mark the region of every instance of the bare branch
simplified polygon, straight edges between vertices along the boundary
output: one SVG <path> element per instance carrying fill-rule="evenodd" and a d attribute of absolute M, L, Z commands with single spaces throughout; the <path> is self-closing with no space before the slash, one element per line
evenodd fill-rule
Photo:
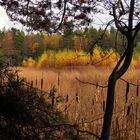
<path fill-rule="evenodd" d="M 140 86 L 139 84 L 136 84 L 128 81 L 123 78 L 121 78 L 119 79 L 125 82 L 126 83 L 130 83 L 128 84 L 138 87 L 136 86 Z"/>
<path fill-rule="evenodd" d="M 103 86 L 104 85 L 99 85 L 98 83 L 94 84 L 96 83 L 86 82 L 81 80 L 76 77 L 75 79 L 81 83 L 86 84 L 97 86 L 103 88 L 107 88 L 108 86 L 107 85 Z"/>
<path fill-rule="evenodd" d="M 82 133 L 86 133 L 95 137 L 98 139 L 100 139 L 100 136 L 92 132 L 86 130 L 82 130 L 78 128 L 76 124 L 72 124 L 74 125 L 70 124 L 66 123 L 68 124 L 59 124 L 51 126 L 52 127 L 61 127 L 65 126 L 72 127 L 78 132 Z"/>
<path fill-rule="evenodd" d="M 119 60 L 112 72 L 112 74 L 116 73 L 116 72 L 124 59 L 127 53 L 127 48 Z"/>
<path fill-rule="evenodd" d="M 135 0 L 131 0 L 130 5 L 129 19 L 128 22 L 128 28 L 131 29 L 133 28 L 133 20 L 134 10 Z"/>
<path fill-rule="evenodd" d="M 96 65 L 108 59 L 114 52 L 111 53 L 104 57 L 100 60 L 92 64 L 92 65 Z"/>
<path fill-rule="evenodd" d="M 78 129 L 80 130 L 76 130 L 81 133 L 86 133 L 90 135 L 92 135 L 98 139 L 100 139 L 100 137 L 96 134 L 92 132 L 86 130 L 82 130 Z"/>
<path fill-rule="evenodd" d="M 135 26 L 134 30 L 135 30 L 133 37 L 133 41 L 134 40 L 136 36 L 140 29 L 140 22 Z"/>
<path fill-rule="evenodd" d="M 108 27 L 115 21 L 113 20 L 111 20 L 111 22 L 110 20 L 104 29 L 103 32 L 99 38 L 93 43 L 92 40 L 89 44 L 90 48 L 89 51 L 92 56 L 93 54 L 93 49 L 94 47 L 104 36 Z"/>
<path fill-rule="evenodd" d="M 56 30 L 55 28 L 55 32 L 61 28 L 63 22 L 65 17 L 66 9 L 67 5 L 66 7 L 67 3 L 67 0 L 64 0 L 64 8 L 62 17 L 60 22 L 57 28 Z"/>
<path fill-rule="evenodd" d="M 123 58 L 121 62 L 124 60 L 123 64 L 122 65 L 119 69 L 119 67 L 118 65 L 119 70 L 116 72 L 116 77 L 117 79 L 121 77 L 122 75 L 123 77 L 123 75 L 127 70 L 131 62 L 133 54 L 133 51 L 134 45 L 130 43 L 129 44 L 126 50 L 126 52 L 127 52 L 125 56 L 124 54 L 124 59 Z"/>
<path fill-rule="evenodd" d="M 119 21 L 116 13 L 116 8 L 117 8 L 115 4 L 112 8 L 114 20 L 115 22 L 115 24 L 117 28 L 122 34 L 127 35 L 127 33 L 124 29 L 128 27 L 126 25 L 123 27 L 121 23 L 121 21 Z"/>

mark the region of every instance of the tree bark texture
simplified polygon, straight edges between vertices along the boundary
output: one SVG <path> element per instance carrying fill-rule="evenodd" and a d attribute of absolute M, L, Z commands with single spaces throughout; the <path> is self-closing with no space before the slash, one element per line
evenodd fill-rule
<path fill-rule="evenodd" d="M 114 105 L 114 98 L 115 92 L 116 78 L 115 80 L 114 75 L 110 75 L 108 82 L 108 88 L 107 95 L 106 108 L 104 117 L 104 121 L 102 131 L 100 140 L 108 140 L 109 138 L 109 134 L 111 126 L 112 117 Z"/>

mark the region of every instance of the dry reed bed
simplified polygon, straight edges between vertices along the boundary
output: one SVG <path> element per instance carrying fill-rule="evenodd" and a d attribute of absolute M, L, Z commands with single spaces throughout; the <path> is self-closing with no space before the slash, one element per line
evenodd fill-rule
<path fill-rule="evenodd" d="M 84 129 L 100 134 L 105 106 L 106 92 L 107 88 L 100 88 L 99 86 L 95 86 L 87 84 L 83 84 L 76 80 L 76 77 L 81 80 L 102 85 L 107 85 L 107 79 L 111 71 L 109 68 L 105 67 L 96 68 L 93 66 L 81 67 L 68 67 L 57 69 L 52 68 L 43 70 L 31 68 L 19 68 L 21 77 L 26 77 L 28 81 L 33 81 L 34 86 L 42 89 L 48 92 L 54 87 L 57 89 L 56 96 L 61 95 L 63 98 L 61 103 L 57 103 L 60 109 L 68 116 L 71 123 L 78 123 Z M 122 139 L 127 136 L 127 140 L 137 138 L 139 138 L 139 131 L 138 127 L 140 126 L 140 122 L 139 117 L 140 112 L 139 105 L 136 112 L 136 106 L 134 103 L 133 108 L 126 102 L 126 92 L 127 83 L 121 80 L 120 79 L 117 83 L 116 91 L 115 104 L 114 112 L 113 116 L 112 125 L 111 139 L 117 140 Z M 130 82 L 138 83 L 140 79 L 139 74 L 140 73 L 139 69 L 130 69 L 123 78 Z M 131 102 L 132 98 L 136 97 L 137 87 L 129 84 L 129 89 L 128 100 L 127 102 Z M 41 84 L 41 79 L 43 79 L 43 87 Z M 129 112 L 129 107 L 131 108 Z M 87 135 L 87 139 L 89 139 L 88 137 Z M 95 138 L 90 138 L 93 139 Z"/>

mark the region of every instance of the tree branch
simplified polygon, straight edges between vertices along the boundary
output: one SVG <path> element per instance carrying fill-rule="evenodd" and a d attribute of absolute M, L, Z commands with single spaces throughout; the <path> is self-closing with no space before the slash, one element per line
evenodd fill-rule
<path fill-rule="evenodd" d="M 76 130 L 81 133 L 86 133 L 95 137 L 98 139 L 101 139 L 99 138 L 101 137 L 96 134 L 92 132 L 86 130 L 82 130 L 78 129 L 80 130 Z"/>
<path fill-rule="evenodd" d="M 136 84 L 128 81 L 122 78 L 119 79 L 126 83 L 128 83 L 133 86 L 137 86 L 135 87 L 140 86 L 139 84 Z"/>
<path fill-rule="evenodd" d="M 81 133 L 86 133 L 95 137 L 98 139 L 100 139 L 100 136 L 92 132 L 86 130 L 82 130 L 78 128 L 76 124 L 70 124 L 66 123 L 68 124 L 59 124 L 51 126 L 52 127 L 56 127 L 54 128 L 58 127 L 62 127 L 66 126 L 71 128 L 72 127 L 77 131 Z"/>
<path fill-rule="evenodd" d="M 133 37 L 133 41 L 134 40 L 137 34 L 140 29 L 140 22 L 135 26 L 134 30 L 135 30 Z"/>
<path fill-rule="evenodd" d="M 94 84 L 96 83 L 86 82 L 81 80 L 76 77 L 75 79 L 81 83 L 86 84 L 92 85 L 103 88 L 107 88 L 108 86 L 107 85 L 103 86 L 104 85 L 99 85 L 98 83 Z"/>
<path fill-rule="evenodd" d="M 115 24 L 117 28 L 122 34 L 127 35 L 127 32 L 123 29 L 127 28 L 126 24 L 124 27 L 121 25 L 121 21 L 119 21 L 116 13 L 116 8 L 115 4 L 112 8 L 114 20 L 115 22 Z"/>
<path fill-rule="evenodd" d="M 93 55 L 93 49 L 95 45 L 103 38 L 106 32 L 106 30 L 107 30 L 108 26 L 110 26 L 114 22 L 114 20 L 109 21 L 105 28 L 104 28 L 103 32 L 101 35 L 94 43 L 92 41 L 89 43 L 90 48 L 89 51 L 91 55 Z M 93 43 L 93 44 L 92 44 Z"/>
<path fill-rule="evenodd" d="M 125 58 L 124 62 L 120 69 L 116 72 L 116 78 L 119 79 L 122 75 L 123 77 L 123 75 L 127 70 L 131 62 L 133 54 L 133 50 L 132 52 L 128 53 Z"/>
<path fill-rule="evenodd" d="M 111 75 L 116 73 L 116 72 L 124 59 L 127 53 L 127 48 L 121 57 L 113 70 Z"/>
<path fill-rule="evenodd" d="M 66 11 L 67 0 L 64 0 L 64 8 L 62 17 L 60 22 L 57 28 L 56 30 L 55 28 L 55 32 L 59 29 L 60 29 L 64 20 Z"/>
<path fill-rule="evenodd" d="M 133 27 L 133 18 L 134 10 L 135 0 L 131 0 L 130 5 L 129 17 L 128 24 L 129 29 L 132 29 Z"/>

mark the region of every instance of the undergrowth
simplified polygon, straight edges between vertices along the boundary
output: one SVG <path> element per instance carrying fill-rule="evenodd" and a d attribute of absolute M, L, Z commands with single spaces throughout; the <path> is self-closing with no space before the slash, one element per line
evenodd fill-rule
<path fill-rule="evenodd" d="M 61 140 L 74 140 L 79 139 L 79 136 L 77 136 L 77 132 L 72 125 L 68 124 L 66 125 L 67 120 L 65 116 L 56 108 L 52 108 L 52 106 L 48 95 L 48 100 L 45 100 L 43 91 L 38 90 L 34 88 L 30 84 L 26 83 L 25 79 L 21 78 L 19 78 L 18 74 L 18 70 L 13 70 L 13 68 L 5 68 L 0 70 L 0 139 L 3 140 Z"/>

